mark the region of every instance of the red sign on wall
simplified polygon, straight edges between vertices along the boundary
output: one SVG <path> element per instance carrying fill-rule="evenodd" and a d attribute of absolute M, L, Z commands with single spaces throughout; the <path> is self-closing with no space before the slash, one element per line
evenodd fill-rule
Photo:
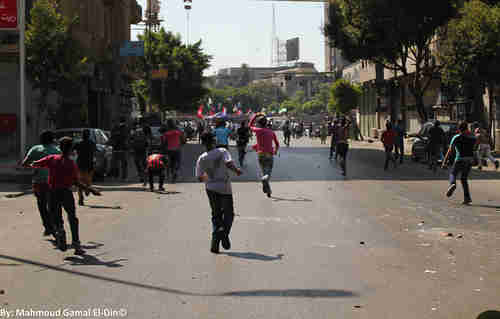
<path fill-rule="evenodd" d="M 16 131 L 17 125 L 17 118 L 16 114 L 0 114 L 0 132 L 3 133 L 11 133 Z"/>
<path fill-rule="evenodd" d="M 17 0 L 0 0 L 0 29 L 17 29 L 18 23 L 17 4 Z"/>

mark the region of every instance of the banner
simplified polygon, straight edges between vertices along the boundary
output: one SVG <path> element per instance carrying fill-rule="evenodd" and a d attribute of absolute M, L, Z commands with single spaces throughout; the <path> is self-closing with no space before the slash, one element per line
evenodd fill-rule
<path fill-rule="evenodd" d="M 17 29 L 18 25 L 17 2 L 17 0 L 0 0 L 0 29 Z"/>

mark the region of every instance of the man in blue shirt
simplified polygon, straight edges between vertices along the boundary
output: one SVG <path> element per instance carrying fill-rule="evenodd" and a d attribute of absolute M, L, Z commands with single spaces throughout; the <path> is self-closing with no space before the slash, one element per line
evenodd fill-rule
<path fill-rule="evenodd" d="M 445 166 L 452 153 L 455 153 L 455 159 L 450 174 L 450 185 L 446 193 L 446 197 L 451 197 L 456 189 L 456 179 L 459 173 L 461 175 L 461 181 L 464 192 L 464 199 L 463 204 L 467 205 L 472 202 L 468 183 L 468 177 L 471 170 L 474 157 L 474 146 L 476 143 L 476 139 L 468 129 L 468 125 L 465 121 L 459 124 L 459 133 L 452 138 L 448 151 L 443 162 L 443 167 Z"/>
<path fill-rule="evenodd" d="M 230 129 L 226 127 L 226 122 L 222 119 L 217 119 L 216 122 L 216 127 L 214 131 L 214 135 L 216 136 L 216 144 L 218 148 L 221 147 L 228 149 L 229 141 L 229 136 L 231 135 L 231 131 Z"/>

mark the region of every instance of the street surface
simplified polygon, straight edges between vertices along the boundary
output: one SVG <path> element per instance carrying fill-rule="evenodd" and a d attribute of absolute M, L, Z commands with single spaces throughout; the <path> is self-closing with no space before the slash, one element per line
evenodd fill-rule
<path fill-rule="evenodd" d="M 89 197 L 85 207 L 77 207 L 82 243 L 88 255 L 81 257 L 57 250 L 49 240 L 41 236 L 42 228 L 33 195 L 0 199 L 3 220 L 0 235 L 3 246 L 0 255 L 0 309 L 11 311 L 18 309 L 83 311 L 91 308 L 116 311 L 114 318 L 317 318 L 403 318 L 407 319 L 438 318 L 471 319 L 488 310 L 500 310 L 500 173 L 473 171 L 471 184 L 472 206 L 462 206 L 463 195 L 460 184 L 451 200 L 443 196 L 448 186 L 446 171 L 441 170 L 435 174 L 422 165 L 408 161 L 397 168 L 383 172 L 384 153 L 373 144 L 353 142 L 348 157 L 347 177 L 342 177 L 334 162 L 328 160 L 329 147 L 303 137 L 289 148 L 284 147 L 276 159 L 272 180 L 273 198 L 266 198 L 258 181 L 256 153 L 248 153 L 244 176 L 234 178 L 233 186 L 236 216 L 231 236 L 232 249 L 217 255 L 210 253 L 210 212 L 203 184 L 197 183 L 193 175 L 194 162 L 201 150 L 198 144 L 188 144 L 184 149 L 181 183 L 166 185 L 166 194 L 145 192 L 142 184 L 105 181 L 97 184 L 104 197 Z M 84 318 L 75 313 L 66 312 L 73 318 Z M 231 148 L 232 155 L 236 158 L 236 148 Z"/>

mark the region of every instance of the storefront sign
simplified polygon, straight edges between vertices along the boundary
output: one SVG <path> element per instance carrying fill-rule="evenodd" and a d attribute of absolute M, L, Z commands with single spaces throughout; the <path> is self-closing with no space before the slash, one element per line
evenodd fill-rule
<path fill-rule="evenodd" d="M 17 118 L 16 114 L 0 114 L 0 133 L 11 133 L 16 131 L 17 125 Z"/>
<path fill-rule="evenodd" d="M 18 23 L 17 4 L 17 0 L 0 0 L 0 29 L 17 29 Z"/>

